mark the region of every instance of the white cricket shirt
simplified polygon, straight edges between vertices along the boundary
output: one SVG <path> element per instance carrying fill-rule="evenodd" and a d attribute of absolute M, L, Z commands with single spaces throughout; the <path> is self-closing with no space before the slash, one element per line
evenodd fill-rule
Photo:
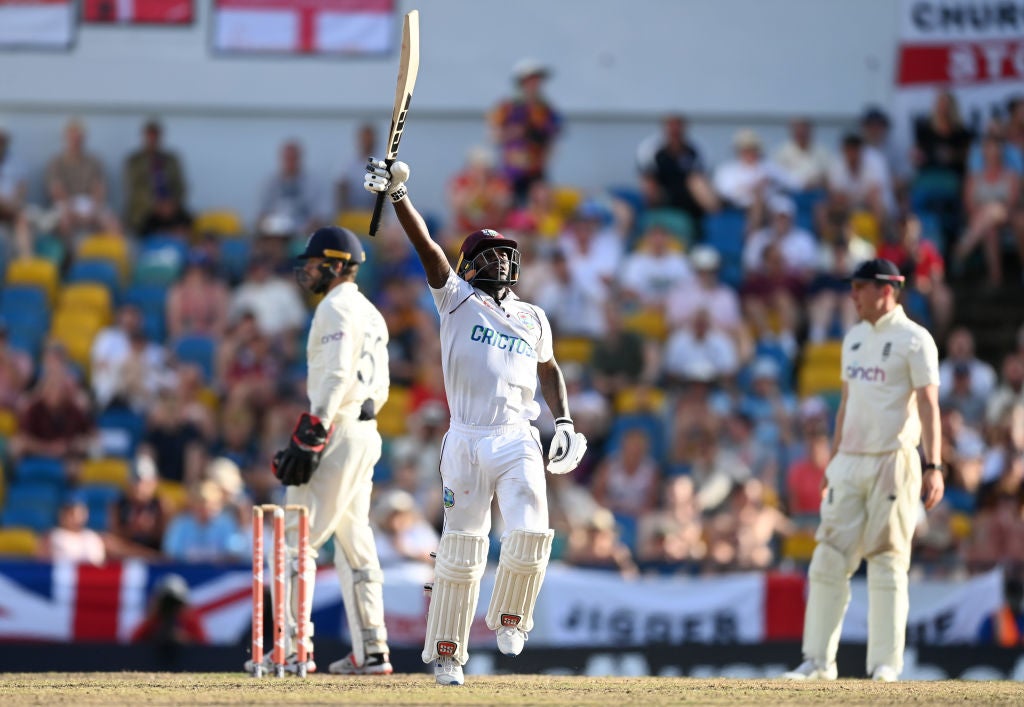
<path fill-rule="evenodd" d="M 840 451 L 857 454 L 879 454 L 907 447 L 917 447 L 921 437 L 921 421 L 917 410 L 916 389 L 929 385 L 940 385 L 937 346 L 928 331 L 908 318 L 901 306 L 896 307 L 873 324 L 863 321 L 852 327 L 844 338 L 841 359 L 841 377 L 848 387 Z"/>
<path fill-rule="evenodd" d="M 388 333 L 385 321 L 377 309 L 358 289 L 355 283 L 347 282 L 337 286 L 329 292 L 316 308 L 307 343 L 308 374 L 307 385 L 311 413 L 331 424 L 358 419 L 364 400 L 372 399 L 378 412 L 387 399 L 389 386 Z"/>
<path fill-rule="evenodd" d="M 490 296 L 475 288 L 450 269 L 447 281 L 440 289 L 430 288 L 440 316 L 440 334 L 443 372 L 447 398 L 453 423 L 478 426 L 491 426 L 509 424 L 536 419 L 540 410 L 535 398 L 537 383 L 537 364 L 553 357 L 551 329 L 546 316 L 540 308 L 522 301 L 511 292 L 500 304 Z"/>

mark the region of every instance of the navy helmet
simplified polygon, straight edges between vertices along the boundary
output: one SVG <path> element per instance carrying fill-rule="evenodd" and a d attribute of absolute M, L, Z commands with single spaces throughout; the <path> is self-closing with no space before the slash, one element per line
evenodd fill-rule
<path fill-rule="evenodd" d="M 366 261 L 365 252 L 358 237 L 348 229 L 335 226 L 328 226 L 317 229 L 308 239 L 304 250 L 297 258 L 301 260 L 317 257 L 344 261 L 348 264 L 360 264 Z"/>

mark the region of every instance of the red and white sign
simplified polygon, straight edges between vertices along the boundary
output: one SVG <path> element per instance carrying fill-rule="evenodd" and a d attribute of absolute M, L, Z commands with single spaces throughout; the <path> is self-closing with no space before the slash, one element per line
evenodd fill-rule
<path fill-rule="evenodd" d="M 167 24 L 172 25 L 192 23 L 194 17 L 193 0 L 83 0 L 83 18 L 85 22 L 94 23 L 127 24 Z"/>
<path fill-rule="evenodd" d="M 71 0 L 0 0 L 0 48 L 13 48 L 18 47 L 52 49 L 66 49 L 70 47 L 74 38 L 75 27 L 74 4 Z"/>
<path fill-rule="evenodd" d="M 937 88 L 950 88 L 957 98 L 963 118 L 980 132 L 991 117 L 1004 115 L 1007 98 L 1024 93 L 1024 4 L 997 0 L 900 0 L 899 42 L 893 111 L 895 139 L 903 146 L 911 145 L 913 120 L 929 114 Z"/>
<path fill-rule="evenodd" d="M 396 29 L 395 23 L 394 0 L 214 0 L 214 46 L 217 51 L 298 54 L 346 54 L 353 55 L 387 53 L 393 48 Z"/>

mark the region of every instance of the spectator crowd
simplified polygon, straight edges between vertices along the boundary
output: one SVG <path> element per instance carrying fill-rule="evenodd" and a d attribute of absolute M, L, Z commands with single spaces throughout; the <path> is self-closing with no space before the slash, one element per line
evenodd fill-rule
<path fill-rule="evenodd" d="M 909 278 L 901 300 L 910 315 L 930 328 L 942 348 L 942 422 L 948 475 L 946 500 L 918 523 L 915 562 L 923 573 L 953 575 L 1003 565 L 1019 573 L 1024 567 L 1024 331 L 999 360 L 981 360 L 954 307 L 953 286 L 970 282 L 995 291 L 1020 273 L 1014 259 L 1024 260 L 1024 212 L 1019 189 L 1024 166 L 1024 99 L 975 132 L 961 121 L 953 93 L 938 91 L 932 111 L 914 124 L 914 149 L 902 155 L 891 145 L 886 112 L 870 107 L 836 145 L 819 141 L 810 118 L 794 117 L 784 143 L 768 147 L 753 129 L 737 130 L 730 159 L 708 165 L 682 114 L 668 116 L 605 190 L 589 193 L 548 180 L 566 122 L 544 93 L 546 67 L 525 61 L 514 72 L 515 93 L 489 115 L 494 145 L 468 145 L 465 165 L 447 182 L 448 209 L 429 216 L 433 236 L 453 254 L 467 231 L 487 225 L 519 240 L 524 261 L 518 296 L 543 306 L 552 324 L 577 429 L 587 435 L 591 449 L 576 473 L 548 479 L 556 560 L 631 576 L 772 568 L 808 562 L 839 391 L 838 341 L 855 320 L 846 279 L 859 261 L 878 255 L 894 261 Z M 165 146 L 159 120 L 142 125 L 142 144 L 123 161 L 124 209 L 111 204 L 104 161 L 87 150 L 87 125 L 69 120 L 62 149 L 45 167 L 46 203 L 28 203 L 27 175 L 10 148 L 18 139 L 0 126 L 0 220 L 6 272 L 0 332 L 0 412 L 6 500 L 0 525 L 33 531 L 37 556 L 95 563 L 125 557 L 232 562 L 248 558 L 250 507 L 282 496 L 268 462 L 305 406 L 305 340 L 312 305 L 291 278 L 291 259 L 311 229 L 331 221 L 362 231 L 372 204 L 359 187 L 359 165 L 381 146 L 369 125 L 358 130 L 349 169 L 336 184 L 319 184 L 304 168 L 301 141 L 285 141 L 250 222 L 233 212 L 192 211 L 184 162 Z M 393 221 L 371 241 L 359 285 L 383 312 L 390 331 L 391 399 L 379 417 L 386 448 L 375 473 L 374 522 L 382 563 L 429 562 L 443 513 L 435 461 L 448 421 L 434 314 L 420 265 Z M 549 435 L 553 421 L 545 414 L 537 423 Z M 1006 317 L 1020 326 L 1024 310 Z"/>

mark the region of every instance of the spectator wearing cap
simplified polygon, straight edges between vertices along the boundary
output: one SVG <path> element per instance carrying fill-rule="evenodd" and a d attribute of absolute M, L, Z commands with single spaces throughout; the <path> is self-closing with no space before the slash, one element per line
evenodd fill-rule
<path fill-rule="evenodd" d="M 225 283 L 214 275 L 212 261 L 204 254 L 191 252 L 179 280 L 168 290 L 166 305 L 166 323 L 168 338 L 172 341 L 185 335 L 203 335 L 217 338 L 223 335 L 227 327 L 230 295 Z"/>
<path fill-rule="evenodd" d="M 799 190 L 806 191 L 824 188 L 829 168 L 833 158 L 829 151 L 814 140 L 814 128 L 809 118 L 799 117 L 790 121 L 790 137 L 777 149 L 773 156 L 773 162 L 786 173 Z"/>
<path fill-rule="evenodd" d="M 126 158 L 124 166 L 125 212 L 125 222 L 130 230 L 140 235 L 171 232 L 187 235 L 191 227 L 192 219 L 185 205 L 187 192 L 183 169 L 177 155 L 163 147 L 161 142 L 163 130 L 159 120 L 149 119 L 142 126 L 142 146 Z"/>
<path fill-rule="evenodd" d="M 952 391 L 955 372 L 958 366 L 965 367 L 972 392 L 983 398 L 987 398 L 995 390 L 998 380 L 995 369 L 988 363 L 976 357 L 974 334 L 967 327 L 957 327 L 951 331 L 946 341 L 946 355 L 940 364 L 940 393 L 946 394 Z"/>
<path fill-rule="evenodd" d="M 503 222 L 512 202 L 511 186 L 505 175 L 497 169 L 496 160 L 488 147 L 474 146 L 468 151 L 463 168 L 449 180 L 447 190 L 448 205 L 454 221 L 453 225 L 460 238 L 466 234 Z"/>
<path fill-rule="evenodd" d="M 637 159 L 641 177 L 641 185 L 647 206 L 675 208 L 687 214 L 698 228 L 706 213 L 717 211 L 719 207 L 718 199 L 708 180 L 704 164 L 698 148 L 687 138 L 687 122 L 684 116 L 673 113 L 662 120 L 663 132 L 653 140 L 645 140 L 638 148 Z"/>
<path fill-rule="evenodd" d="M 638 571 L 630 550 L 620 539 L 619 530 L 612 512 L 603 508 L 599 508 L 581 525 L 576 527 L 571 531 L 567 551 L 563 561 L 568 565 L 586 569 L 613 571 L 625 578 L 636 577 Z"/>
<path fill-rule="evenodd" d="M 97 407 L 102 410 L 114 406 L 128 407 L 138 412 L 144 412 L 154 399 L 159 388 L 170 383 L 170 372 L 167 365 L 167 352 L 161 345 L 147 341 L 142 326 L 142 314 L 134 304 L 126 303 L 119 307 L 115 324 L 100 331 L 93 341 L 91 352 L 91 373 L 90 380 Z"/>
<path fill-rule="evenodd" d="M 761 139 L 753 130 L 745 128 L 737 132 L 733 137 L 734 159 L 721 163 L 714 172 L 713 183 L 716 192 L 726 205 L 748 211 L 748 224 L 759 224 L 762 218 L 764 202 L 774 192 L 780 190 L 791 191 L 800 189 L 800 185 L 773 163 L 764 158 Z"/>
<path fill-rule="evenodd" d="M 439 538 L 437 531 L 418 512 L 413 496 L 403 490 L 391 489 L 381 493 L 373 504 L 371 515 L 378 556 L 382 567 L 394 566 L 409 562 L 428 564 L 432 563 L 432 555 L 437 549 Z"/>
<path fill-rule="evenodd" d="M 821 204 L 822 208 L 842 208 L 858 212 L 868 212 L 874 219 L 879 228 L 885 222 L 888 214 L 892 212 L 895 204 L 891 177 L 884 159 L 874 151 L 865 149 L 863 137 L 857 132 L 848 132 L 842 137 L 839 156 L 832 162 L 827 181 L 828 194 L 827 203 Z"/>
<path fill-rule="evenodd" d="M 89 512 L 84 498 L 78 492 L 70 492 L 64 496 L 59 506 L 57 526 L 48 532 L 43 538 L 40 549 L 40 557 L 53 562 L 64 562 L 88 564 L 98 566 L 106 563 L 106 552 L 102 537 L 95 531 L 87 527 Z"/>
<path fill-rule="evenodd" d="M 918 293 L 926 300 L 931 321 L 930 328 L 937 339 L 945 336 L 952 322 L 954 303 L 952 291 L 945 281 L 945 262 L 937 246 L 929 240 L 922 238 L 922 224 L 915 214 L 908 212 L 900 215 L 893 225 L 894 235 L 878 249 L 878 255 L 895 263 L 907 279 L 907 287 Z"/>
<path fill-rule="evenodd" d="M 49 161 L 46 172 L 46 180 L 49 197 L 59 213 L 58 229 L 60 234 L 67 240 L 78 234 L 100 231 L 120 233 L 120 223 L 109 207 L 106 180 L 101 162 L 85 150 L 85 126 L 80 120 L 73 119 L 66 124 L 64 132 L 64 149 Z"/>
<path fill-rule="evenodd" d="M 268 259 L 257 257 L 251 260 L 244 280 L 233 290 L 229 307 L 229 319 L 233 319 L 245 312 L 250 312 L 254 315 L 257 328 L 264 337 L 278 338 L 283 342 L 293 342 L 296 333 L 304 328 L 310 316 L 294 279 L 283 277 L 274 272 L 273 263 Z"/>
<path fill-rule="evenodd" d="M 677 236 L 670 231 L 670 224 L 666 221 L 652 220 L 644 231 L 636 249 L 625 256 L 618 278 L 620 293 L 628 302 L 636 304 L 641 308 L 654 310 L 660 314 L 664 312 L 669 292 L 678 287 L 692 286 L 694 277 L 690 264 L 681 250 Z"/>
<path fill-rule="evenodd" d="M 722 283 L 718 276 L 721 260 L 719 253 L 709 245 L 698 245 L 691 251 L 689 260 L 696 276 L 692 285 L 683 284 L 675 288 L 668 294 L 666 302 L 666 319 L 671 330 L 691 326 L 699 311 L 705 310 L 713 328 L 727 333 L 733 340 L 742 358 L 750 347 L 741 314 L 739 298 L 735 290 Z"/>
<path fill-rule="evenodd" d="M 288 139 L 279 147 L 279 164 L 277 169 L 267 180 L 261 195 L 258 222 L 262 223 L 267 219 L 276 219 L 288 233 L 311 233 L 325 222 L 324 213 L 326 204 L 317 182 L 305 169 L 303 162 L 303 149 L 298 140 Z"/>
<path fill-rule="evenodd" d="M 545 180 L 554 142 L 562 130 L 562 117 L 551 105 L 543 93 L 542 85 L 550 75 L 549 68 L 533 59 L 524 59 L 514 67 L 513 76 L 517 91 L 514 96 L 499 103 L 489 116 L 489 122 L 500 153 L 501 167 L 510 183 L 517 203 L 524 203 L 532 183 Z"/>
<path fill-rule="evenodd" d="M 151 457 L 143 455 L 138 457 L 133 464 L 129 485 L 113 503 L 109 515 L 110 525 L 106 540 L 107 549 L 110 556 L 119 558 L 134 557 L 153 559 L 160 558 L 164 532 L 172 512 L 162 497 L 158 495 L 158 476 L 156 467 Z"/>
<path fill-rule="evenodd" d="M 894 192 L 899 196 L 904 193 L 913 175 L 912 165 L 904 153 L 900 151 L 891 139 L 891 125 L 889 117 L 882 109 L 876 106 L 868 106 L 860 118 L 860 133 L 864 141 L 865 152 L 876 154 L 885 164 L 891 177 Z"/>
<path fill-rule="evenodd" d="M 817 275 L 811 282 L 807 292 L 808 339 L 814 343 L 821 342 L 835 335 L 836 322 L 841 332 L 845 332 L 856 323 L 857 317 L 854 305 L 849 293 L 849 278 L 859 263 L 875 258 L 876 248 L 854 232 L 848 211 L 841 211 L 834 214 L 838 219 L 835 230 L 827 240 L 823 240 L 819 251 L 820 261 Z"/>
<path fill-rule="evenodd" d="M 771 217 L 769 225 L 750 234 L 745 243 L 742 254 L 742 263 L 744 271 L 749 273 L 758 271 L 763 265 L 764 250 L 770 245 L 775 245 L 786 271 L 802 281 L 807 283 L 816 271 L 819 263 L 818 245 L 813 235 L 804 229 L 796 225 L 794 220 L 796 209 L 795 204 L 790 197 L 779 194 L 771 197 L 768 203 L 768 210 Z"/>

